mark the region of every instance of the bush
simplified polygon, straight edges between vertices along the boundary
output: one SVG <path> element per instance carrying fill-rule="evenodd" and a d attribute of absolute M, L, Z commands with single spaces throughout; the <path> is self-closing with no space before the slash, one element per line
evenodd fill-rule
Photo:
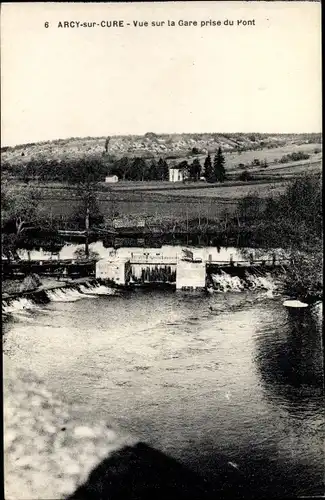
<path fill-rule="evenodd" d="M 282 278 L 280 284 L 280 288 L 281 292 L 293 298 L 302 300 L 308 303 L 312 303 L 321 300 L 323 296 L 323 284 L 322 253 L 320 250 L 313 253 L 309 253 L 293 252 L 291 256 L 291 264 Z"/>
<path fill-rule="evenodd" d="M 238 201 L 238 211 L 239 217 L 244 219 L 246 221 L 250 220 L 254 222 L 261 218 L 262 213 L 264 208 L 263 200 L 259 197 L 257 192 L 252 192 Z"/>
<path fill-rule="evenodd" d="M 247 170 L 244 170 L 240 175 L 239 173 L 238 180 L 243 181 L 248 181 L 253 179 L 252 173 L 251 175 Z"/>
<path fill-rule="evenodd" d="M 290 154 L 285 155 L 280 159 L 280 163 L 286 163 L 292 161 L 296 161 L 308 159 L 310 158 L 310 155 L 305 152 L 301 151 L 297 152 L 294 152 Z"/>
<path fill-rule="evenodd" d="M 89 252 L 89 257 L 86 256 L 85 250 L 83 247 L 75 250 L 74 255 L 75 259 L 78 260 L 84 260 L 90 258 L 88 259 L 98 260 L 99 258 L 99 254 L 96 252 L 90 249 Z"/>

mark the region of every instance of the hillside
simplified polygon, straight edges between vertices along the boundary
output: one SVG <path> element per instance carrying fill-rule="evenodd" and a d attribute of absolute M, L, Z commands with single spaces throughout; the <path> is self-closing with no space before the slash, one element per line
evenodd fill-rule
<path fill-rule="evenodd" d="M 209 152 L 214 153 L 220 145 L 224 152 L 234 153 L 238 154 L 238 162 L 240 162 L 240 153 L 247 151 L 258 151 L 265 150 L 263 157 L 271 155 L 272 149 L 285 147 L 287 151 L 298 146 L 321 143 L 321 134 L 289 134 L 285 135 L 251 134 L 180 134 L 160 135 L 152 133 L 148 133 L 143 136 L 110 136 L 107 153 L 117 158 L 124 156 L 159 157 L 171 160 L 190 157 L 197 154 L 205 155 Z M 95 138 L 88 137 L 84 138 L 77 138 L 61 139 L 47 142 L 27 144 L 1 148 L 1 163 L 9 165 L 22 165 L 33 160 L 68 160 L 88 156 L 95 157 L 105 155 L 105 147 L 106 137 L 99 137 Z"/>

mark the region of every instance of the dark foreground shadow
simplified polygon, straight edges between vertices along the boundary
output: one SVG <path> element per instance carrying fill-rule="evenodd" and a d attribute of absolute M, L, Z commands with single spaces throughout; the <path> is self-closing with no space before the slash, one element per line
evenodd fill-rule
<path fill-rule="evenodd" d="M 133 447 L 126 447 L 119 451 L 115 452 L 108 458 L 102 461 L 90 475 L 86 483 L 78 488 L 67 500 L 138 500 L 148 498 L 155 500 L 170 499 L 188 500 L 212 498 L 209 486 L 203 479 L 188 470 L 176 461 L 160 452 L 142 443 L 140 443 Z"/>
<path fill-rule="evenodd" d="M 214 477 L 208 480 L 193 472 L 194 466 L 190 470 L 172 458 L 142 443 L 138 444 L 132 447 L 126 447 L 114 453 L 100 463 L 89 476 L 87 482 L 81 486 L 70 496 L 65 500 L 142 500 L 148 498 L 155 500 L 192 500 L 233 499 L 298 498 L 306 494 L 311 498 L 321 498 L 318 487 L 315 491 L 310 491 L 297 487 L 297 481 L 300 476 L 304 485 L 312 485 L 312 481 L 303 465 L 292 471 L 284 465 L 282 472 L 266 459 L 240 470 L 228 465 L 232 462 L 226 462 L 219 456 L 212 457 L 216 466 Z"/>

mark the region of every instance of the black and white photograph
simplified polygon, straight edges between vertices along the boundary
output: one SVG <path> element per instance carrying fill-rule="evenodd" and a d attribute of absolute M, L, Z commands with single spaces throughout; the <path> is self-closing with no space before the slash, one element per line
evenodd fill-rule
<path fill-rule="evenodd" d="M 321 3 L 317 1 L 151 1 L 141 2 L 3 2 L 1 8 L 1 221 L 4 498 L 10 500 L 213 500 L 281 498 L 325 498 L 325 412 L 323 308 Z"/>

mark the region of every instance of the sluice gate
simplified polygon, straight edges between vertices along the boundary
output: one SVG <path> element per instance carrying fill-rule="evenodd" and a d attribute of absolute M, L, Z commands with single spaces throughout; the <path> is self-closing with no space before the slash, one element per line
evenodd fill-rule
<path fill-rule="evenodd" d="M 264 275 L 269 272 L 286 267 L 290 261 L 277 261 L 273 258 L 269 260 L 239 261 L 218 261 L 195 259 L 189 250 L 184 256 L 175 256 L 171 257 L 145 252 L 140 256 L 134 255 L 123 257 L 114 255 L 109 258 L 104 258 L 97 261 L 93 260 L 78 261 L 74 260 L 54 261 L 22 261 L 10 263 L 2 261 L 2 279 L 20 279 L 34 273 L 40 276 L 56 277 L 60 279 L 63 277 L 69 280 L 80 278 L 98 279 L 119 287 L 168 285 L 180 290 L 191 290 L 204 289 L 211 284 L 212 276 L 226 273 L 230 276 L 245 279 L 247 273 Z"/>

